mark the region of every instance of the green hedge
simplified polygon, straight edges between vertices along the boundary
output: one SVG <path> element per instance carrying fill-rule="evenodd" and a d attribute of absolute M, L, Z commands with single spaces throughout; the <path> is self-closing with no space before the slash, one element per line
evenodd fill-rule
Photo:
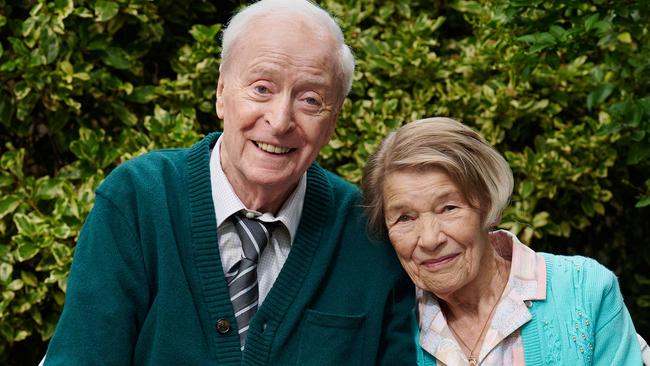
<path fill-rule="evenodd" d="M 321 153 L 320 162 L 356 184 L 368 155 L 388 131 L 408 121 L 432 115 L 454 116 L 479 130 L 506 155 L 516 175 L 515 195 L 502 223 L 538 250 L 586 254 L 598 259 L 618 274 L 638 331 L 650 338 L 650 276 L 642 268 L 650 266 L 650 93 L 650 4 L 646 1 L 550 1 L 534 0 L 433 2 L 429 1 L 327 0 L 320 2 L 339 18 L 358 61 L 353 89 L 343 108 L 334 139 Z M 79 230 L 92 205 L 95 188 L 112 169 L 126 159 L 160 147 L 189 146 L 206 132 L 221 128 L 214 109 L 214 92 L 219 66 L 219 31 L 239 2 L 117 0 L 0 1 L 0 204 L 0 363 L 14 365 L 38 362 L 51 335 L 64 301 L 66 279 Z"/>

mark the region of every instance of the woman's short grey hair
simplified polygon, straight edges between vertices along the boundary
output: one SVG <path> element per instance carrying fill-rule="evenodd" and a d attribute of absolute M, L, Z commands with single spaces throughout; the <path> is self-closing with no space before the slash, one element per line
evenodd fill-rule
<path fill-rule="evenodd" d="M 514 185 L 512 171 L 502 155 L 476 132 L 454 119 L 441 117 L 434 117 L 420 120 L 407 124 L 388 135 L 377 150 L 370 158 L 364 170 L 362 185 L 364 196 L 364 204 L 371 229 L 376 233 L 385 233 L 383 190 L 386 177 L 395 171 L 425 171 L 436 168 L 444 170 L 459 189 L 469 204 L 480 209 L 482 226 L 486 229 L 496 226 L 500 221 L 501 215 L 509 201 Z"/>
<path fill-rule="evenodd" d="M 248 25 L 257 18 L 263 16 L 295 14 L 297 16 L 301 16 L 320 26 L 329 33 L 338 45 L 337 52 L 340 64 L 342 92 L 342 99 L 350 92 L 355 66 L 354 56 L 350 48 L 346 45 L 342 31 L 334 18 L 326 11 L 309 1 L 303 0 L 261 0 L 246 7 L 234 16 L 223 31 L 221 56 L 223 66 L 227 65 L 230 61 L 235 44 L 239 41 L 247 41 L 242 36 Z"/>

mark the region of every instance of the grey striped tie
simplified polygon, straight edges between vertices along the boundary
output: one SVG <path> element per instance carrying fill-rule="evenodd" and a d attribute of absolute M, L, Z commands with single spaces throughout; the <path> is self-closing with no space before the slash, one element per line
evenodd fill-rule
<path fill-rule="evenodd" d="M 232 220 L 235 225 L 238 234 L 241 240 L 243 255 L 241 259 L 226 275 L 229 287 L 230 298 L 235 312 L 235 316 L 238 326 L 241 345 L 244 346 L 247 332 L 250 322 L 258 309 L 258 295 L 257 268 L 259 256 L 264 249 L 270 237 L 272 223 L 264 223 L 254 219 L 249 219 L 241 213 L 237 213 L 232 216 Z"/>

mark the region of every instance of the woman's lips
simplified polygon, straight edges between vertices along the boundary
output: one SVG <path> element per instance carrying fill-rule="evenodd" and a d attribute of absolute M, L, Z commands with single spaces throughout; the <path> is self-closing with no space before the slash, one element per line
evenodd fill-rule
<path fill-rule="evenodd" d="M 421 265 L 428 269 L 438 269 L 445 266 L 450 263 L 456 258 L 459 256 L 459 253 L 455 253 L 448 255 L 444 256 L 433 259 L 426 260 L 421 263 Z"/>

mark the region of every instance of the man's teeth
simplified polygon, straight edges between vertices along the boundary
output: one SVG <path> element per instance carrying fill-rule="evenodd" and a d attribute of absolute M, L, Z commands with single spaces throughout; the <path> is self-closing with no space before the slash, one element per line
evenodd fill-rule
<path fill-rule="evenodd" d="M 282 154 L 286 153 L 290 151 L 290 148 L 282 147 L 269 144 L 265 143 L 262 143 L 258 142 L 257 144 L 259 148 L 267 152 L 277 154 Z"/>

